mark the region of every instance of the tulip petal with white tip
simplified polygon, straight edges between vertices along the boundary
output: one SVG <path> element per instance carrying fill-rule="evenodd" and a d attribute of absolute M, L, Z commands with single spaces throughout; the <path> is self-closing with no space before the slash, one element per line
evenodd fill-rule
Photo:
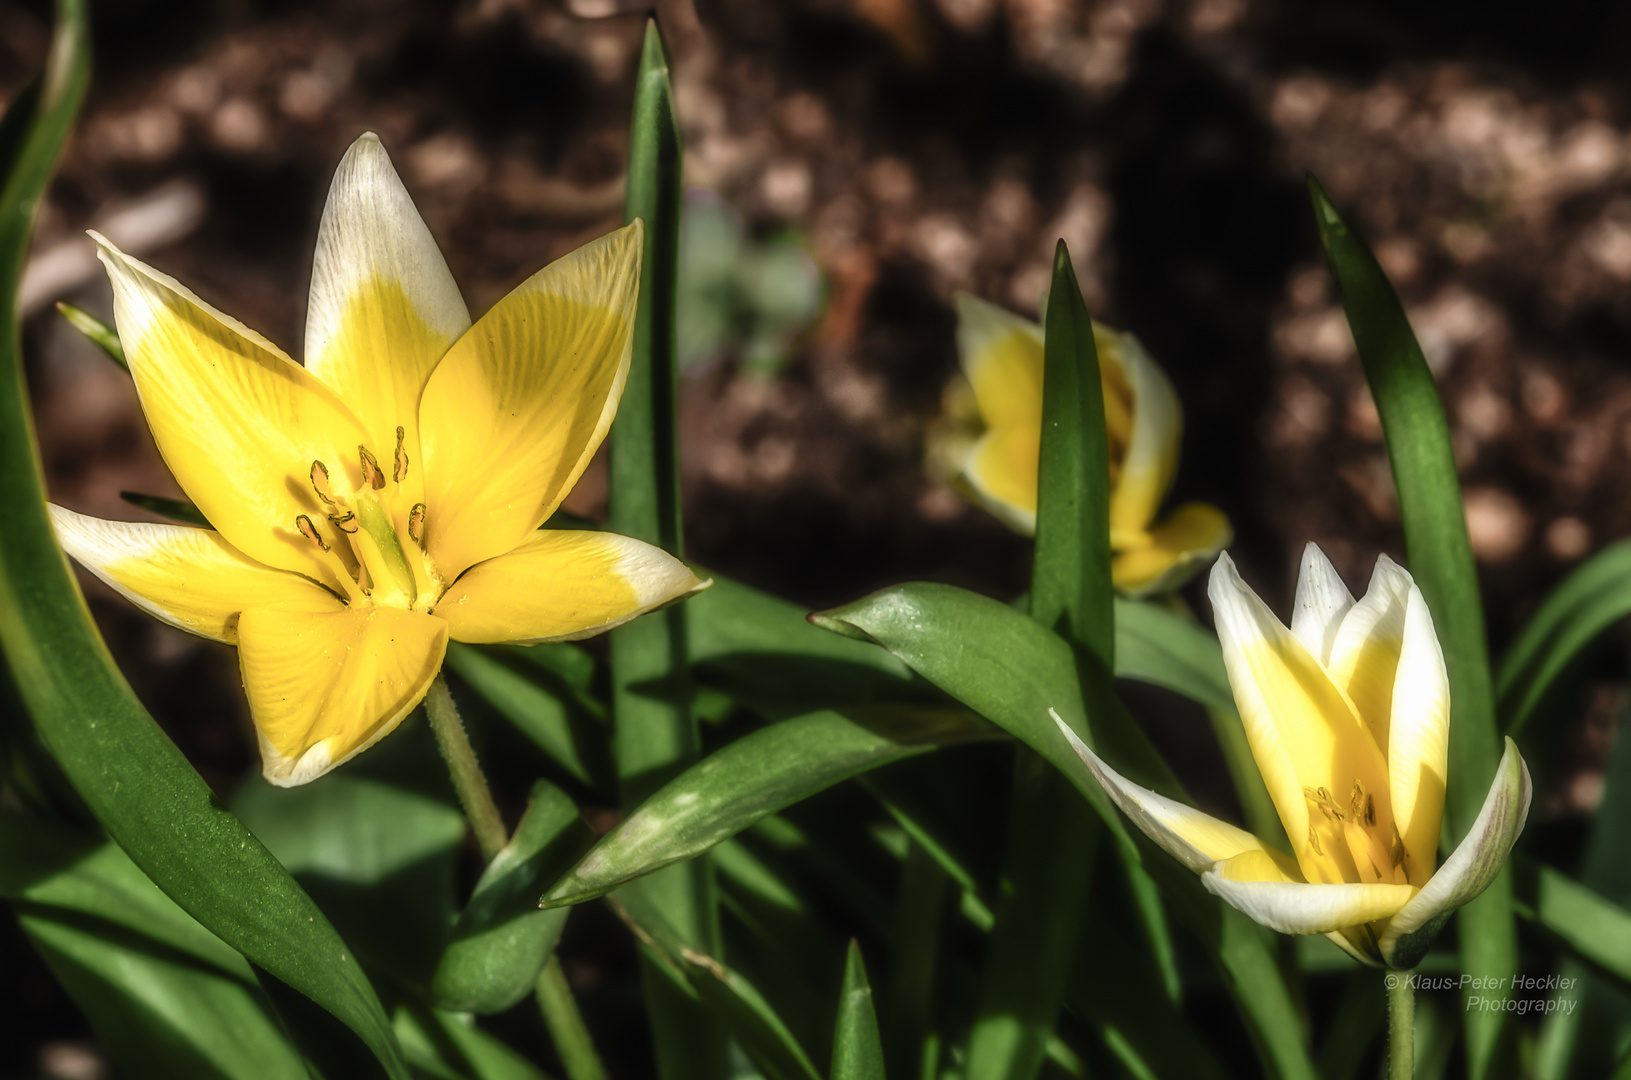
<path fill-rule="evenodd" d="M 1344 617 L 1355 604 L 1355 599 L 1322 550 L 1311 541 L 1305 547 L 1300 566 L 1291 625 L 1292 633 L 1301 641 L 1312 656 L 1322 664 L 1329 664 L 1332 649 Z"/>
<path fill-rule="evenodd" d="M 1484 804 L 1469 833 L 1416 896 L 1395 915 L 1380 939 L 1380 951 L 1390 967 L 1405 969 L 1413 967 L 1424 956 L 1451 913 L 1480 895 L 1499 873 L 1524 826 L 1533 790 L 1528 770 L 1511 738 L 1506 738 L 1504 752 Z"/>
<path fill-rule="evenodd" d="M 1271 864 L 1295 873 L 1295 865 L 1288 855 L 1269 848 L 1250 833 L 1128 781 L 1097 756 L 1056 713 L 1050 710 L 1050 714 L 1074 750 L 1118 807 L 1153 841 L 1197 873 L 1209 870 L 1222 861 L 1250 852 L 1269 860 Z"/>

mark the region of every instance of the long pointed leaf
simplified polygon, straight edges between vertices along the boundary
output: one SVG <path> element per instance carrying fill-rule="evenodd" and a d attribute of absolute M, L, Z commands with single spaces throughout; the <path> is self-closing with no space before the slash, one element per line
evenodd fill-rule
<path fill-rule="evenodd" d="M 1449 680 L 1452 712 L 1445 814 L 1447 837 L 1453 844 L 1466 834 L 1477 817 L 1495 771 L 1500 752 L 1481 603 L 1446 418 L 1431 373 L 1397 295 L 1369 248 L 1352 232 L 1313 177 L 1308 181 L 1317 224 L 1381 421 L 1398 493 L 1410 570 L 1426 600 L 1443 649 Z M 1459 936 L 1465 972 L 1476 977 L 1507 978 L 1518 966 L 1510 873 L 1503 873 L 1481 896 L 1458 911 Z M 1481 1079 L 1497 1066 L 1497 1049 L 1509 1014 L 1499 1010 L 1469 1010 L 1465 1015 L 1470 1076 Z"/>
<path fill-rule="evenodd" d="M 1524 726 L 1554 681 L 1576 655 L 1605 629 L 1631 613 L 1631 540 L 1623 540 L 1597 553 L 1574 570 L 1547 598 L 1524 626 L 1498 668 L 1495 687 L 1505 733 L 1515 736 Z"/>
<path fill-rule="evenodd" d="M 84 7 L 81 0 L 62 0 L 48 65 L 38 92 L 13 103 L 22 121 L 9 116 L 0 204 L 0 394 L 0 530 L 0 644 L 42 740 L 108 833 L 146 874 L 189 914 L 262 967 L 323 1005 L 357 1032 L 392 1076 L 406 1080 L 406 1068 L 373 989 L 326 918 L 258 841 L 227 811 L 136 700 L 99 639 L 45 513 L 44 487 L 22 373 L 15 298 L 34 213 L 81 98 L 88 75 Z"/>
<path fill-rule="evenodd" d="M 859 947 L 853 940 L 848 951 L 834 1037 L 833 1059 L 829 1080 L 884 1080 L 884 1059 L 880 1032 L 873 1004 L 873 998 Z"/>
<path fill-rule="evenodd" d="M 995 737 L 997 732 L 977 719 L 956 709 L 914 710 L 896 706 L 870 715 L 857 711 L 853 717 L 827 711 L 776 723 L 728 744 L 669 783 L 625 818 L 543 897 L 542 904 L 551 907 L 581 903 L 666 866 L 692 858 L 764 817 L 853 775 L 948 743 Z"/>
<path fill-rule="evenodd" d="M 683 155 L 666 50 L 654 18 L 647 23 L 635 87 L 624 220 L 643 219 L 645 237 L 632 363 L 609 441 L 608 517 L 613 531 L 658 545 L 678 557 L 683 555 L 678 460 L 675 314 Z M 692 711 L 685 614 L 673 606 L 620 627 L 610 633 L 615 755 L 625 805 L 639 802 L 696 759 L 700 740 Z M 707 1016 L 648 968 L 646 984 L 660 1071 L 665 1080 L 715 1080 L 728 1074 L 723 1038 Z M 634 887 L 659 900 L 663 912 L 695 946 L 716 951 L 718 940 L 717 894 L 706 860 L 675 867 Z"/>

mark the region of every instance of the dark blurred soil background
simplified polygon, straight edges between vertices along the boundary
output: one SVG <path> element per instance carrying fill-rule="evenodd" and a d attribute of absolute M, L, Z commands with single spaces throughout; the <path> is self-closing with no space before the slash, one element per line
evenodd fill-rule
<path fill-rule="evenodd" d="M 1584 557 L 1631 531 L 1631 75 L 1631 7 L 1574 0 L 1508 7 L 1476 2 L 1204 0 L 675 0 L 656 4 L 673 54 L 688 184 L 712 189 L 740 211 L 752 236 L 797 240 L 822 275 L 823 308 L 777 363 L 748 365 L 728 353 L 689 366 L 681 400 L 689 557 L 815 608 L 904 579 L 936 579 L 1007 597 L 1025 587 L 1029 546 L 925 473 L 924 441 L 956 364 L 951 296 L 961 289 L 1034 314 L 1056 239 L 1067 239 L 1095 317 L 1137 334 L 1173 377 L 1188 417 L 1176 494 L 1224 507 L 1247 578 L 1284 612 L 1302 543 L 1317 540 L 1359 591 L 1379 550 L 1403 557 L 1396 502 L 1376 414 L 1317 246 L 1301 178 L 1312 169 L 1376 250 L 1402 294 L 1445 396 L 1496 654 L 1547 589 Z M 539 266 L 619 223 L 631 83 L 646 4 L 609 0 L 328 1 L 92 0 L 97 62 L 91 95 L 42 217 L 25 284 L 29 375 L 52 496 L 100 516 L 142 518 L 119 491 L 179 494 L 151 442 L 128 380 L 49 310 L 61 298 L 111 319 L 111 295 L 82 230 L 94 227 L 298 355 L 317 220 L 333 166 L 362 130 L 382 136 L 477 315 Z M 228 792 L 255 763 L 232 653 L 154 623 L 98 586 L 91 603 L 135 688 L 213 784 Z M 0 932 L 0 1077 L 96 1078 L 113 1074 L 10 920 Z M 1569 749 L 1541 782 L 1541 820 L 1577 820 L 1593 810 L 1623 691 L 1619 640 L 1591 660 L 1584 693 L 1558 705 Z M 41 62 L 49 33 L 45 4 L 0 0 L 0 96 L 10 99 Z M 592 471 L 567 505 L 594 517 L 604 506 L 604 472 Z"/>

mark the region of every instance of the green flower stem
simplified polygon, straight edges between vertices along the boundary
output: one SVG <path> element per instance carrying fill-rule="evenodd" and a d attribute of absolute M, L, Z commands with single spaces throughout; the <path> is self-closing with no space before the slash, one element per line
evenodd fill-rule
<path fill-rule="evenodd" d="M 606 1080 L 607 1074 L 594 1046 L 566 979 L 557 954 L 552 952 L 536 983 L 536 996 L 543 1018 L 552 1038 L 568 1080 Z"/>
<path fill-rule="evenodd" d="M 508 842 L 508 833 L 487 784 L 444 677 L 439 673 L 433 682 L 425 700 L 426 710 L 440 750 L 448 765 L 453 783 L 463 809 L 475 835 L 484 860 L 490 862 Z"/>
<path fill-rule="evenodd" d="M 1389 1045 L 1387 1080 L 1412 1080 L 1414 1064 L 1414 978 L 1411 972 L 1390 972 L 1386 976 L 1388 1004 Z"/>

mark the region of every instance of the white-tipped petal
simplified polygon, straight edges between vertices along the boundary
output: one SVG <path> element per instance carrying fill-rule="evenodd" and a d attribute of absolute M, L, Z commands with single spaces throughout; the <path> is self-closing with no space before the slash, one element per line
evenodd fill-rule
<path fill-rule="evenodd" d="M 1414 586 L 1409 574 L 1384 554 L 1377 559 L 1366 594 L 1342 617 L 1326 666 L 1334 683 L 1348 695 L 1380 747 L 1388 747 L 1393 687 L 1404 634 L 1404 617 L 1410 591 Z"/>
<path fill-rule="evenodd" d="M 1205 872 L 1221 860 L 1227 860 L 1246 852 L 1254 852 L 1290 861 L 1283 853 L 1274 852 L 1250 833 L 1130 782 L 1113 770 L 1067 726 L 1055 711 L 1050 714 L 1074 750 L 1117 806 L 1153 841 L 1196 873 Z"/>
<path fill-rule="evenodd" d="M 1309 542 L 1305 547 L 1300 568 L 1291 626 L 1291 631 L 1320 663 L 1328 666 L 1338 630 L 1344 617 L 1355 604 L 1353 596 L 1329 560 L 1315 543 Z"/>
<path fill-rule="evenodd" d="M 1407 854 L 1406 868 L 1411 884 L 1424 887 L 1434 872 L 1448 773 L 1448 741 L 1450 718 L 1450 693 L 1443 654 L 1427 604 L 1418 587 L 1410 585 L 1404 619 L 1403 640 L 1393 684 L 1389 741 L 1390 794 L 1395 821 Z"/>
<path fill-rule="evenodd" d="M 1451 914 L 1483 892 L 1499 873 L 1524 826 L 1532 794 L 1531 778 L 1512 738 L 1505 739 L 1505 751 L 1480 813 L 1466 837 L 1417 895 L 1394 916 L 1380 939 L 1380 949 L 1389 966 L 1402 970 L 1414 967 L 1422 958 Z"/>
<path fill-rule="evenodd" d="M 343 606 L 335 595 L 305 577 L 265 566 L 236 550 L 214 530 L 155 523 L 110 521 L 83 515 L 53 504 L 48 506 L 54 530 L 64 550 L 86 569 L 149 614 L 190 633 L 231 644 L 237 644 L 237 616 L 249 606 L 314 612 L 335 611 Z"/>
<path fill-rule="evenodd" d="M 1286 934 L 1327 934 L 1392 916 L 1402 908 L 1416 891 L 1413 886 L 1388 884 L 1306 884 L 1293 882 L 1239 881 L 1228 878 L 1220 868 L 1204 873 L 1201 879 L 1206 888 L 1260 924 Z"/>
<path fill-rule="evenodd" d="M 397 481 L 408 485 L 404 503 L 420 502 L 419 400 L 436 363 L 470 326 L 469 313 L 440 251 L 376 136 L 367 132 L 351 145 L 335 172 L 319 228 L 308 307 L 304 357 L 306 368 L 352 406 L 366 429 L 369 448 L 382 462 L 405 454 L 407 469 Z"/>
<path fill-rule="evenodd" d="M 958 318 L 957 339 L 960 362 L 972 388 L 984 424 L 991 429 L 1017 424 L 1035 427 L 1040 422 L 1042 404 L 1043 338 L 1041 326 L 964 292 L 955 297 Z"/>

